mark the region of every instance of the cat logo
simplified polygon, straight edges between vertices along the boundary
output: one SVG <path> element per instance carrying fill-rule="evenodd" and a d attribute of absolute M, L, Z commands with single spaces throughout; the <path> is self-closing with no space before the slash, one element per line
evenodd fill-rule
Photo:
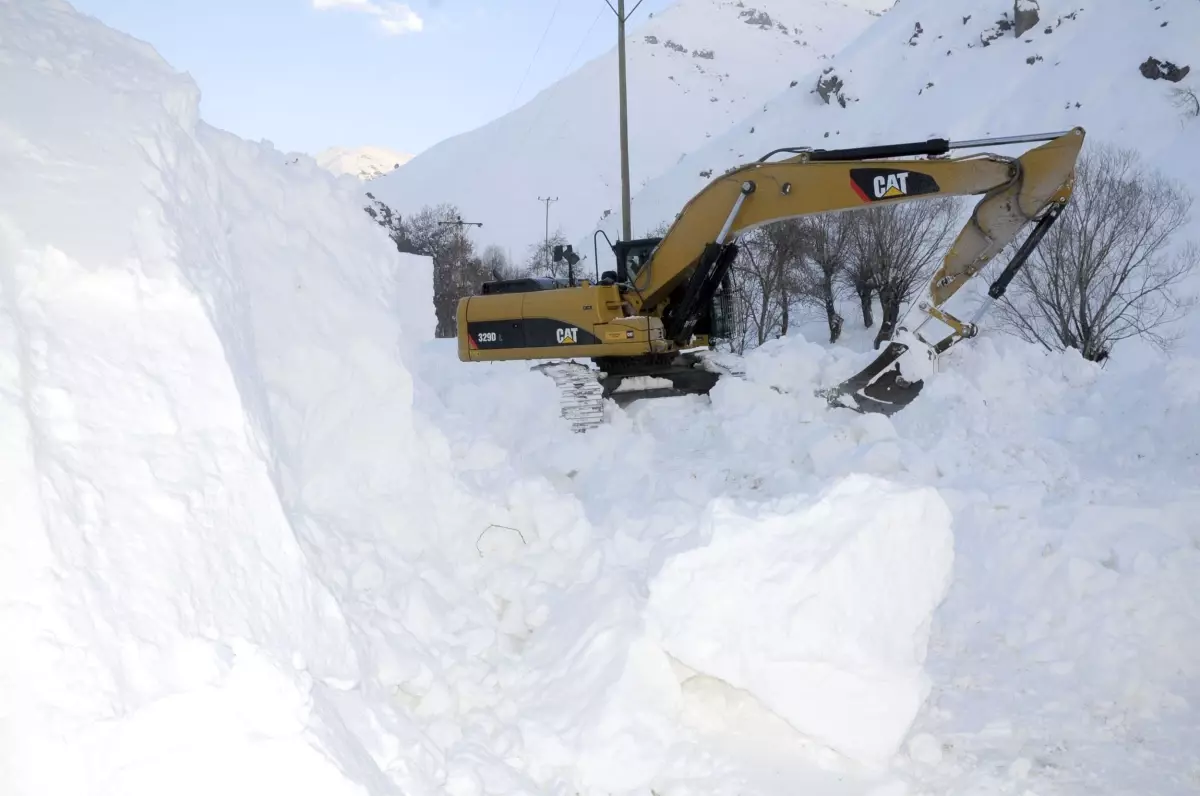
<path fill-rule="evenodd" d="M 556 330 L 556 339 L 559 344 L 574 344 L 578 342 L 578 327 L 561 327 Z"/>
<path fill-rule="evenodd" d="M 888 198 L 907 195 L 907 183 L 909 172 L 900 172 L 893 174 L 876 176 L 873 181 L 874 197 L 879 198 Z"/>
<path fill-rule="evenodd" d="M 882 168 L 858 168 L 850 170 L 851 187 L 864 202 L 872 202 L 940 192 L 940 188 L 932 176 L 919 172 Z"/>

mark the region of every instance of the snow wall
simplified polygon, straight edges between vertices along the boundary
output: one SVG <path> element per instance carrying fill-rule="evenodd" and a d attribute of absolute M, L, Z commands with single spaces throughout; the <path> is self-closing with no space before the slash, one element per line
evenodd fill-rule
<path fill-rule="evenodd" d="M 433 330 L 429 263 L 398 254 L 363 211 L 359 182 L 210 127 L 198 118 L 199 91 L 148 47 L 54 2 L 0 6 L 0 486 L 0 789 L 6 794 L 425 794 L 642 792 L 681 744 L 681 669 L 703 672 L 744 690 L 799 731 L 862 765 L 876 766 L 897 749 L 926 691 L 921 669 L 930 614 L 948 586 L 952 555 L 949 514 L 936 493 L 857 476 L 822 492 L 765 504 L 710 502 L 702 527 L 677 529 L 690 540 L 636 579 L 622 562 L 613 529 L 593 526 L 578 500 L 544 477 L 523 472 L 485 441 L 455 456 L 428 404 L 414 405 L 423 379 L 415 346 Z"/>

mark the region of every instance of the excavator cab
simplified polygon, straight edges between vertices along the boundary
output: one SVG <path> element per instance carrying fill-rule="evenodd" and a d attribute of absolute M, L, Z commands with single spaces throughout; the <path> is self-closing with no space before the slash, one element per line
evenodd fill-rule
<path fill-rule="evenodd" d="M 728 339 L 731 334 L 732 303 L 731 299 L 732 293 L 729 276 L 726 275 L 712 299 L 702 310 L 687 348 L 710 347 L 715 339 Z M 640 274 L 663 238 L 658 236 L 630 240 L 619 240 L 612 245 L 616 261 L 616 271 L 605 271 L 601 276 L 601 284 L 631 284 Z"/>
<path fill-rule="evenodd" d="M 616 269 L 603 272 L 600 276 L 600 284 L 610 285 L 615 284 L 629 284 L 642 269 L 661 240 L 661 236 L 624 241 L 618 240 L 612 247 L 616 262 Z"/>
<path fill-rule="evenodd" d="M 616 257 L 617 267 L 616 277 L 618 282 L 625 283 L 632 281 L 641 271 L 662 239 L 661 236 L 623 241 L 617 241 L 613 246 L 613 250 Z"/>

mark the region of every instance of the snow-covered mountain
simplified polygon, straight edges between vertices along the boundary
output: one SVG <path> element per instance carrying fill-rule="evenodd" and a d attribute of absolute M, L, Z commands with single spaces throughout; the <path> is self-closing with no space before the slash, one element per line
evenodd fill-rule
<path fill-rule="evenodd" d="M 316 154 L 315 159 L 319 165 L 335 174 L 349 174 L 365 181 L 373 180 L 395 170 L 412 159 L 413 155 L 375 146 L 350 147 L 330 147 Z"/>
<path fill-rule="evenodd" d="M 679 0 L 676 4 L 627 31 L 628 90 L 631 186 L 634 191 L 692 150 L 730 128 L 772 96 L 823 63 L 876 20 L 892 0 Z M 444 202 L 456 203 L 465 218 L 485 224 L 476 236 L 480 241 L 510 247 L 515 257 L 543 236 L 545 216 L 539 197 L 558 197 L 550 209 L 551 229 L 560 225 L 569 238 L 586 233 L 607 213 L 620 215 L 620 166 L 616 46 L 605 55 L 588 62 L 517 109 L 481 127 L 435 145 L 372 186 L 372 193 L 403 214 Z M 635 234 L 648 228 L 645 220 L 634 218 Z"/>

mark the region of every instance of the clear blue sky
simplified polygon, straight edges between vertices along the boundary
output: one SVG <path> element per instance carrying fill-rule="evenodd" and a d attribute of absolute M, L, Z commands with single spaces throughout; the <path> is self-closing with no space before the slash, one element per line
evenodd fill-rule
<path fill-rule="evenodd" d="M 201 114 L 208 122 L 249 139 L 269 139 L 280 149 L 314 152 L 332 145 L 376 145 L 416 153 L 443 139 L 481 125 L 525 101 L 575 67 L 615 45 L 616 19 L 603 0 L 409 0 L 408 4 L 378 0 L 70 0 L 77 9 L 151 44 L 176 68 L 190 73 L 202 90 Z M 645 0 L 630 21 L 631 27 L 672 4 L 673 0 Z"/>

